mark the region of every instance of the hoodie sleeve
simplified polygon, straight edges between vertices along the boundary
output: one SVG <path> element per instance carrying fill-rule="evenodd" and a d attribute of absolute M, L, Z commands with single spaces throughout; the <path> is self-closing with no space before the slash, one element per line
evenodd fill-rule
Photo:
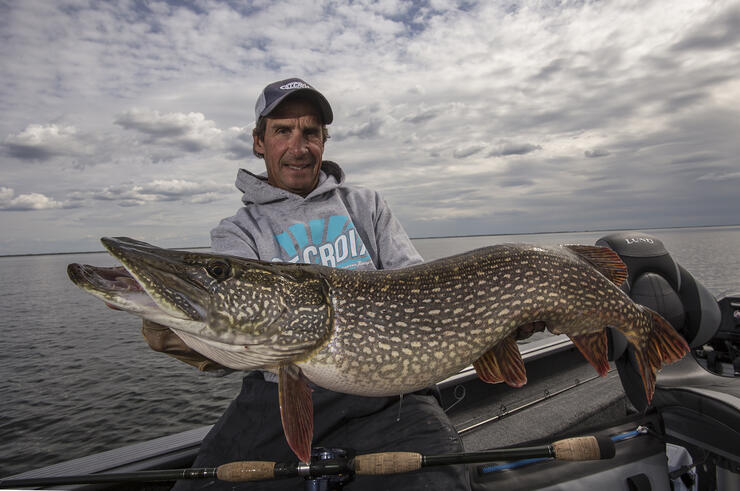
<path fill-rule="evenodd" d="M 415 248 L 401 224 L 395 217 L 384 199 L 376 192 L 375 236 L 378 255 L 378 269 L 395 269 L 410 266 L 424 262 L 422 258 Z"/>
<path fill-rule="evenodd" d="M 222 219 L 218 226 L 211 230 L 211 248 L 213 252 L 252 259 L 259 259 L 256 249 L 256 244 L 254 238 L 246 230 L 235 223 L 232 218 Z"/>

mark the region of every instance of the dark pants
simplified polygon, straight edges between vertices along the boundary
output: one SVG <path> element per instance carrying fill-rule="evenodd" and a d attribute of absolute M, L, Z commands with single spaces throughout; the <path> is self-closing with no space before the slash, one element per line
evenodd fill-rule
<path fill-rule="evenodd" d="M 347 448 L 353 449 L 359 454 L 390 451 L 411 451 L 428 455 L 459 452 L 463 451 L 461 439 L 433 395 L 417 393 L 404 395 L 399 413 L 399 397 L 364 397 L 337 393 L 317 388 L 313 391 L 314 413 L 314 447 Z M 244 377 L 242 391 L 204 439 L 193 467 L 214 467 L 224 463 L 242 460 L 262 460 L 278 462 L 294 462 L 298 460 L 285 441 L 279 412 L 277 384 L 265 381 L 259 373 Z M 391 476 L 356 476 L 354 481 L 345 486 L 349 491 L 399 489 L 470 490 L 469 478 L 463 465 L 451 466 L 427 467 L 419 471 Z M 174 489 L 178 491 L 189 489 L 227 490 L 236 489 L 305 489 L 300 477 L 283 480 L 236 484 L 218 481 L 179 481 Z"/>

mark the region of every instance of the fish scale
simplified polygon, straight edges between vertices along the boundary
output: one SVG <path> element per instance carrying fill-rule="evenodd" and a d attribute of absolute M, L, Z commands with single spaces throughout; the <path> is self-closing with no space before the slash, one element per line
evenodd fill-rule
<path fill-rule="evenodd" d="M 552 249 L 523 244 L 497 245 L 403 269 L 378 271 L 355 271 L 312 265 L 272 263 L 215 254 L 167 250 L 128 238 L 104 238 L 104 246 L 127 268 L 97 268 L 85 265 L 69 265 L 69 276 L 77 285 L 115 307 L 170 327 L 188 346 L 224 366 L 242 370 L 263 369 L 278 372 L 280 409 L 287 442 L 303 462 L 309 459 L 313 425 L 309 382 L 331 390 L 367 396 L 402 394 L 426 387 L 455 373 L 472 363 L 482 381 L 520 386 L 526 382 L 525 369 L 515 341 L 517 328 L 542 320 L 554 334 L 565 333 L 602 376 L 608 372 L 606 327 L 613 327 L 623 333 L 632 347 L 648 400 L 652 398 L 657 370 L 664 364 L 678 360 L 689 349 L 684 339 L 657 313 L 636 304 L 618 287 L 626 278 L 626 267 L 614 252 L 604 247 L 572 245 Z"/>

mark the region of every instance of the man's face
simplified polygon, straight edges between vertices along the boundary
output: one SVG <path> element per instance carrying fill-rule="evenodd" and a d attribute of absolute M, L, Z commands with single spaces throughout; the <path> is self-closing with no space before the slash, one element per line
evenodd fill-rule
<path fill-rule="evenodd" d="M 319 112 L 310 102 L 290 99 L 281 103 L 266 119 L 266 128 L 264 139 L 260 140 L 258 136 L 254 135 L 254 149 L 263 154 L 267 170 L 269 184 L 305 197 L 317 186 L 323 151 L 322 125 Z"/>

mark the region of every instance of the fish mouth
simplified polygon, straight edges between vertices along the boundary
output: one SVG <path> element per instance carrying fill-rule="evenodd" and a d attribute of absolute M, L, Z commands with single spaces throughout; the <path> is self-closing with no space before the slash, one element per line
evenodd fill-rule
<path fill-rule="evenodd" d="M 124 237 L 109 238 L 105 237 L 100 240 L 110 254 L 121 262 L 132 279 L 163 313 L 180 320 L 205 322 L 208 294 L 204 286 L 187 273 L 194 267 L 186 262 L 186 256 L 190 253 L 159 248 L 143 242 Z M 129 282 L 124 278 L 118 278 L 115 287 L 125 288 Z M 98 281 L 107 287 L 109 285 L 103 282 L 108 279 L 104 276 Z"/>
<path fill-rule="evenodd" d="M 120 266 L 112 267 L 101 267 L 84 264 L 73 263 L 68 265 L 67 272 L 70 279 L 76 286 L 101 299 L 108 307 L 118 310 L 123 310 L 141 314 L 157 312 L 159 308 L 146 293 L 139 283 L 135 280 L 125 268 Z"/>
<path fill-rule="evenodd" d="M 67 271 L 69 277 L 77 286 L 86 290 L 92 290 L 100 292 L 121 292 L 122 294 L 136 292 L 144 292 L 143 288 L 136 281 L 125 268 L 121 266 L 111 267 L 98 267 L 85 264 L 72 263 L 68 265 Z"/>

